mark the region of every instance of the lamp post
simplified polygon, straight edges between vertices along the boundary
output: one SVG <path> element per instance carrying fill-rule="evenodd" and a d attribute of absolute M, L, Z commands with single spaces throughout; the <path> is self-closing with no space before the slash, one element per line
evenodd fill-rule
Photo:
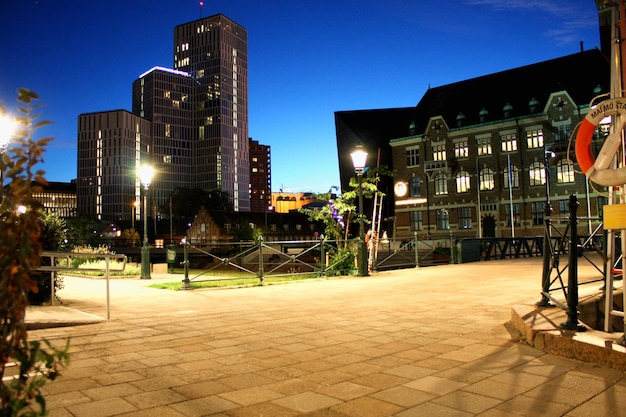
<path fill-rule="evenodd" d="M 357 148 L 351 155 L 354 168 L 357 175 L 358 183 L 359 209 L 359 235 L 357 259 L 358 276 L 368 276 L 367 265 L 367 251 L 365 243 L 365 236 L 363 214 L 363 200 L 362 179 L 366 163 L 367 153 L 359 145 Z"/>
<path fill-rule="evenodd" d="M 135 200 L 132 205 L 132 225 L 131 227 L 134 232 L 135 229 L 135 219 L 137 215 L 137 211 L 140 205 L 140 200 Z"/>
<path fill-rule="evenodd" d="M 141 251 L 141 279 L 151 279 L 150 272 L 150 253 L 148 241 L 147 211 L 148 204 L 147 203 L 147 197 L 148 189 L 151 183 L 154 172 L 151 166 L 140 166 L 139 172 L 138 172 L 140 181 L 144 188 L 144 199 L 143 197 L 144 204 L 143 212 L 144 220 L 144 230 L 143 245 Z"/>

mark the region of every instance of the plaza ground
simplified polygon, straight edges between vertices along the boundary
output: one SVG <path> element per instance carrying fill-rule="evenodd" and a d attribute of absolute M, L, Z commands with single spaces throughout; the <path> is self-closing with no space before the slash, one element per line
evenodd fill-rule
<path fill-rule="evenodd" d="M 68 277 L 60 294 L 63 306 L 30 308 L 27 314 L 31 339 L 46 338 L 60 345 L 71 338 L 71 363 L 58 380 L 46 384 L 45 391 L 51 416 L 286 416 L 351 417 L 386 416 L 626 416 L 626 379 L 620 364 L 602 363 L 592 355 L 573 360 L 567 352 L 548 353 L 528 344 L 527 332 L 534 324 L 554 327 L 532 330 L 555 336 L 573 353 L 595 343 L 557 328 L 566 315 L 559 309 L 537 310 L 534 305 L 540 299 L 542 263 L 539 257 L 380 272 L 368 277 L 332 278 L 250 288 L 172 291 L 149 288 L 151 281 L 183 279 L 179 276 L 154 275 L 153 280 L 121 279 L 110 280 L 110 320 L 106 320 L 106 281 Z M 624 355 L 622 348 L 603 341 L 600 347 L 609 355 Z M 618 338 L 615 334 L 588 333 L 587 338 Z M 583 264 L 579 268 L 581 277 L 590 271 Z"/>

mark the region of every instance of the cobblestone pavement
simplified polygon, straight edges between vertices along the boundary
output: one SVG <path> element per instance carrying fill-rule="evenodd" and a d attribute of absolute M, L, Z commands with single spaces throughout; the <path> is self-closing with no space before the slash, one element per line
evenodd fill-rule
<path fill-rule="evenodd" d="M 66 278 L 62 307 L 41 307 L 28 312 L 27 322 L 45 321 L 47 316 L 70 316 L 90 324 L 32 330 L 29 337 L 49 339 L 60 345 L 71 337 L 71 363 L 58 380 L 47 383 L 44 389 L 52 417 L 158 416 L 169 417 L 187 416 L 356 417 L 470 416 L 493 417 L 518 416 L 626 416 L 626 380 L 623 372 L 544 353 L 519 341 L 519 332 L 509 325 L 512 305 L 532 305 L 540 299 L 541 258 L 527 258 L 385 272 L 362 278 L 352 277 L 235 289 L 171 291 L 146 287 L 154 280 L 122 279 L 110 281 L 111 320 L 102 320 L 106 315 L 106 286 L 103 280 Z M 153 277 L 177 282 L 182 276 L 168 277 Z"/>

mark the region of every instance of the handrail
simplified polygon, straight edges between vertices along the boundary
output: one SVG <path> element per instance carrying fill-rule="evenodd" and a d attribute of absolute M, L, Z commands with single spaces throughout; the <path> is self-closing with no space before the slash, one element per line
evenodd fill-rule
<path fill-rule="evenodd" d="M 109 275 L 111 271 L 120 272 L 125 270 L 128 259 L 126 255 L 116 254 L 99 254 L 76 252 L 48 251 L 43 251 L 40 257 L 49 259 L 49 265 L 42 265 L 35 270 L 42 272 L 51 272 L 51 304 L 54 305 L 55 295 L 55 284 L 54 280 L 55 272 L 68 271 L 77 271 L 104 272 L 106 280 L 106 314 L 107 320 L 110 319 L 110 279 Z M 83 257 L 105 259 L 105 268 L 79 268 L 71 266 L 71 258 Z M 112 259 L 123 261 L 120 269 L 110 269 L 109 265 Z M 58 265 L 58 262 L 65 260 L 65 264 Z"/>

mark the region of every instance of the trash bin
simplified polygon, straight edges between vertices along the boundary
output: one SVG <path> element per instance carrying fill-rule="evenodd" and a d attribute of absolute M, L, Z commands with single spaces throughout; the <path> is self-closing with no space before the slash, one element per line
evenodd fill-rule
<path fill-rule="evenodd" d="M 454 263 L 458 264 L 462 263 L 480 261 L 482 256 L 481 245 L 481 239 L 474 239 L 471 238 L 467 239 L 457 239 L 455 242 L 455 249 L 456 255 L 454 259 Z"/>
<path fill-rule="evenodd" d="M 167 245 L 166 252 L 166 261 L 168 265 L 168 273 L 173 273 L 174 271 L 174 266 L 176 262 L 177 254 L 176 249 L 177 245 L 175 244 L 169 244 L 171 245 Z"/>

